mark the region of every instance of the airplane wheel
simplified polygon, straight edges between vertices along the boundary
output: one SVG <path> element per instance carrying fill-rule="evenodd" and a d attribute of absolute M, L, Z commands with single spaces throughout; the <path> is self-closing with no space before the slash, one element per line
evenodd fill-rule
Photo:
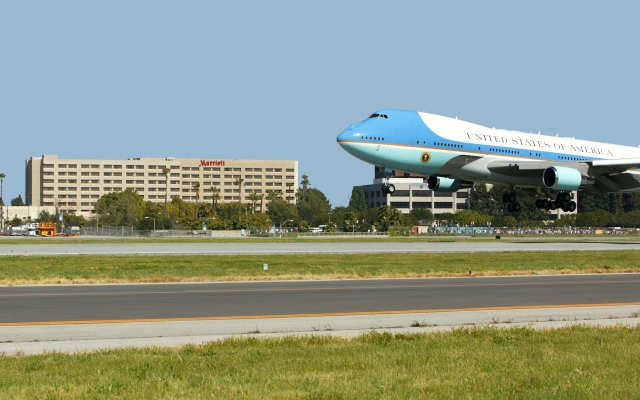
<path fill-rule="evenodd" d="M 389 184 L 387 188 L 387 193 L 392 194 L 396 191 L 394 190 L 396 190 L 394 185 L 393 184 Z"/>
<path fill-rule="evenodd" d="M 536 200 L 535 204 L 537 209 L 543 208 L 543 199 L 536 199 Z"/>
<path fill-rule="evenodd" d="M 383 194 L 387 194 L 388 192 L 388 184 L 384 183 L 386 184 L 383 184 L 381 190 Z"/>
<path fill-rule="evenodd" d="M 570 212 L 574 212 L 576 210 L 577 206 L 576 202 L 574 201 L 570 201 L 567 205 L 567 211 Z"/>
<path fill-rule="evenodd" d="M 569 193 L 563 193 L 563 202 L 569 204 L 567 203 L 571 202 L 571 194 Z"/>
<path fill-rule="evenodd" d="M 512 203 L 512 211 L 515 212 L 519 212 L 521 209 L 521 207 L 519 203 Z"/>
<path fill-rule="evenodd" d="M 509 199 L 509 195 L 508 193 L 504 193 L 503 196 L 503 202 L 506 203 L 510 203 Z"/>
<path fill-rule="evenodd" d="M 555 201 L 550 201 L 550 210 L 556 210 L 558 207 Z"/>
<path fill-rule="evenodd" d="M 508 203 L 507 206 L 507 211 L 509 212 L 513 212 L 513 203 Z"/>
<path fill-rule="evenodd" d="M 542 202 L 543 208 L 548 211 L 551 209 L 551 201 L 547 199 L 544 199 Z"/>
<path fill-rule="evenodd" d="M 511 203 L 515 203 L 516 201 L 516 195 L 512 193 L 510 194 L 509 195 L 509 202 Z"/>

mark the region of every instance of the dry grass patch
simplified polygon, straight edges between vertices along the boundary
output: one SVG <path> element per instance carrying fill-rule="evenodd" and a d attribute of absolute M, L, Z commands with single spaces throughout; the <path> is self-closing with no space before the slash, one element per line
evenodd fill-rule
<path fill-rule="evenodd" d="M 567 252 L 445 253 L 341 254 L 240 255 L 229 256 L 211 255 L 152 256 L 25 256 L 0 258 L 0 283 L 8 285 L 50 283 L 111 283 L 134 282 L 144 283 L 165 282 L 199 282 L 218 281 L 348 279 L 441 277 L 470 276 L 477 276 L 632 272 L 640 272 L 640 251 L 573 251 Z M 264 263 L 269 265 L 268 271 L 261 270 Z"/>

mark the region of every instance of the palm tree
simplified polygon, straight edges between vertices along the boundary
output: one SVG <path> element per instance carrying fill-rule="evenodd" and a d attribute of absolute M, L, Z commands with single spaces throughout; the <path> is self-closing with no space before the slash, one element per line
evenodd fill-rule
<path fill-rule="evenodd" d="M 257 201 L 261 200 L 260 199 L 260 195 L 257 193 L 254 192 L 249 195 L 252 205 L 251 203 L 252 209 L 252 214 L 256 213 L 255 212 L 255 208 Z"/>
<path fill-rule="evenodd" d="M 295 184 L 292 182 L 288 182 L 286 183 L 287 189 L 287 202 L 289 202 L 290 194 L 292 191 L 291 187 Z"/>
<path fill-rule="evenodd" d="M 307 175 L 302 175 L 301 178 L 302 178 L 301 183 L 303 186 L 303 200 L 306 200 L 306 198 L 308 187 L 310 184 L 309 180 Z"/>
<path fill-rule="evenodd" d="M 242 203 L 243 196 L 241 188 L 244 181 L 245 180 L 241 178 L 237 178 L 234 182 L 234 184 L 238 186 L 239 190 L 239 202 Z"/>
<path fill-rule="evenodd" d="M 269 201 L 272 201 L 278 198 L 278 194 L 275 190 L 271 189 L 270 189 L 268 190 L 267 191 L 267 197 Z"/>
<path fill-rule="evenodd" d="M 199 217 L 198 206 L 199 193 L 200 183 L 196 182 L 195 181 L 192 185 L 196 192 L 196 221 Z"/>
<path fill-rule="evenodd" d="M 4 173 L 0 173 L 0 228 L 4 228 L 4 218 L 3 211 L 4 203 L 2 195 L 2 187 L 3 179 L 4 179 L 6 175 Z"/>
<path fill-rule="evenodd" d="M 171 170 L 171 169 L 166 167 L 162 169 L 162 173 L 165 177 L 165 184 L 166 188 L 165 195 L 165 210 L 164 208 L 165 219 L 169 218 L 168 217 L 168 177 Z"/>
<path fill-rule="evenodd" d="M 263 212 L 264 210 L 264 194 L 258 194 L 257 197 L 258 197 L 258 201 L 260 201 L 261 205 L 260 212 Z"/>
<path fill-rule="evenodd" d="M 219 190 L 216 186 L 212 186 L 210 190 L 211 190 L 212 196 L 212 207 L 214 211 L 216 209 L 217 201 L 218 200 L 220 199 Z"/>

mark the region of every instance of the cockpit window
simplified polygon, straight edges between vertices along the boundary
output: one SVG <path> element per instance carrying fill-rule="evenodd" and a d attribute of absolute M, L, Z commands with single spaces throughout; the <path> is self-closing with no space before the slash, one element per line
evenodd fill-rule
<path fill-rule="evenodd" d="M 376 113 L 372 114 L 369 118 L 381 118 L 388 119 L 388 116 L 385 114 L 381 114 Z"/>

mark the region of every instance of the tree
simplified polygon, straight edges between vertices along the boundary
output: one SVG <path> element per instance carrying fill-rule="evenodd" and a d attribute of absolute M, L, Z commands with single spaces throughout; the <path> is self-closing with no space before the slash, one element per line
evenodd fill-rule
<path fill-rule="evenodd" d="M 256 203 L 261 199 L 261 195 L 257 193 L 253 192 L 249 195 L 249 197 L 251 202 L 251 206 L 252 214 L 255 214 Z"/>
<path fill-rule="evenodd" d="M 302 195 L 302 200 L 306 200 L 307 193 L 310 182 L 307 175 L 302 175 L 301 178 L 302 178 L 301 183 L 303 187 L 302 190 L 303 190 Z"/>
<path fill-rule="evenodd" d="M 281 199 L 274 199 L 269 204 L 269 209 L 267 213 L 269 217 L 276 227 L 282 222 L 288 220 L 292 220 L 295 222 L 299 220 L 299 215 L 297 210 L 295 206 Z"/>
<path fill-rule="evenodd" d="M 576 226 L 585 227 L 605 227 L 614 225 L 616 220 L 614 215 L 604 210 L 590 211 L 592 212 L 578 213 L 576 220 Z"/>
<path fill-rule="evenodd" d="M 402 213 L 398 210 L 394 208 L 390 207 L 386 205 L 383 205 L 377 208 L 377 219 L 378 225 L 382 231 L 388 231 L 391 225 L 400 225 L 402 221 Z"/>
<path fill-rule="evenodd" d="M 475 184 L 470 195 L 470 209 L 486 215 L 502 215 L 504 207 L 500 196 L 499 200 L 493 196 L 499 195 L 500 192 L 497 190 L 487 191 L 486 184 Z M 497 185 L 493 185 L 498 189 Z"/>
<path fill-rule="evenodd" d="M 164 214 L 165 218 L 168 218 L 168 201 L 169 191 L 168 187 L 169 181 L 168 179 L 171 169 L 166 167 L 162 169 L 162 173 L 165 177 L 165 201 Z"/>
<path fill-rule="evenodd" d="M 0 206 L 5 206 L 3 199 L 2 190 L 3 185 L 3 181 L 6 176 L 4 173 L 0 173 Z"/>
<path fill-rule="evenodd" d="M 195 219 L 198 219 L 199 217 L 198 207 L 199 193 L 200 183 L 196 182 L 195 181 L 192 185 L 196 193 L 196 197 L 195 214 Z"/>
<path fill-rule="evenodd" d="M 487 226 L 489 221 L 491 223 L 491 216 L 484 214 L 478 212 L 473 210 L 461 210 L 457 212 L 457 221 L 463 225 L 468 226 Z"/>
<path fill-rule="evenodd" d="M 144 201 L 137 193 L 126 189 L 125 191 L 108 193 L 102 196 L 96 203 L 94 207 L 95 212 L 100 215 L 101 220 L 106 224 L 132 226 L 143 216 L 144 210 Z"/>
<path fill-rule="evenodd" d="M 601 210 L 609 211 L 609 193 L 600 194 L 596 194 L 588 192 L 582 191 L 578 202 L 578 213 L 583 213 Z"/>
<path fill-rule="evenodd" d="M 272 189 L 268 189 L 267 192 L 267 197 L 270 202 L 274 200 L 279 198 L 279 193 Z"/>
<path fill-rule="evenodd" d="M 242 185 L 244 181 L 245 180 L 241 178 L 237 178 L 234 182 L 234 184 L 238 186 L 239 192 L 239 202 L 241 203 L 243 198 L 242 187 Z"/>
<path fill-rule="evenodd" d="M 216 186 L 212 186 L 210 190 L 212 194 L 212 207 L 214 211 L 216 210 L 217 202 L 220 198 L 219 190 Z"/>
<path fill-rule="evenodd" d="M 301 219 L 307 221 L 310 226 L 317 226 L 326 222 L 328 217 L 328 213 L 331 212 L 331 204 L 324 194 L 319 190 L 314 188 L 312 189 L 308 189 L 306 198 L 296 204 L 297 210 Z"/>
<path fill-rule="evenodd" d="M 258 197 L 258 201 L 260 201 L 260 212 L 264 212 L 264 201 L 265 195 L 261 193 L 256 197 Z"/>
<path fill-rule="evenodd" d="M 350 210 L 345 213 L 344 220 L 344 227 L 349 231 L 351 231 L 355 229 L 355 227 L 358 223 L 358 218 L 357 214 L 354 210 Z"/>
<path fill-rule="evenodd" d="M 418 224 L 423 225 L 428 225 L 428 222 L 433 220 L 434 218 L 433 214 L 432 213 L 429 209 L 425 208 L 413 208 L 410 212 L 409 214 L 413 217 L 414 217 Z"/>
<path fill-rule="evenodd" d="M 0 206 L 5 206 L 3 199 L 2 191 L 3 181 L 6 176 L 4 173 L 0 173 Z M 3 213 L 4 209 L 0 208 L 0 228 L 4 226 L 4 217 Z"/>
<path fill-rule="evenodd" d="M 624 214 L 618 217 L 618 222 L 620 226 L 627 227 L 636 227 L 634 228 L 640 227 L 640 210 L 635 210 Z"/>
<path fill-rule="evenodd" d="M 18 197 L 12 199 L 10 204 L 12 205 L 10 206 L 24 206 L 25 204 L 22 199 L 20 194 Z"/>
<path fill-rule="evenodd" d="M 291 187 L 295 184 L 292 182 L 288 182 L 286 183 L 287 189 L 287 200 L 288 202 L 291 196 L 291 198 L 294 197 L 290 195 L 292 191 Z"/>
<path fill-rule="evenodd" d="M 358 212 L 362 212 L 366 211 L 368 207 L 365 198 L 363 189 L 361 186 L 357 186 L 352 189 L 351 197 L 349 203 L 349 208 L 350 208 Z"/>

